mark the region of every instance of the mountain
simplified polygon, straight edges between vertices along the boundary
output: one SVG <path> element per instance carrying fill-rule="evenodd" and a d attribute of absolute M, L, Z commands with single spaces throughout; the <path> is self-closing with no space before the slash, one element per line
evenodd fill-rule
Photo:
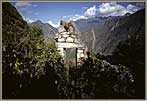
<path fill-rule="evenodd" d="M 16 99 L 45 98 L 56 98 L 57 96 L 57 88 L 54 82 L 57 77 L 56 73 L 55 72 L 54 67 L 50 66 L 50 64 L 54 63 L 51 61 L 60 60 L 55 57 L 60 57 L 57 53 L 55 45 L 48 41 L 48 43 L 45 43 L 43 37 L 43 33 L 38 29 L 34 27 L 30 27 L 27 23 L 27 22 L 23 20 L 22 16 L 18 13 L 17 9 L 8 2 L 2 2 L 2 86 L 2 98 L 5 99 Z M 42 74 L 39 69 L 39 68 L 42 69 Z M 57 66 L 61 66 L 54 62 Z M 51 68 L 46 68 L 46 67 L 50 67 Z M 35 57 L 39 57 L 38 59 Z M 34 79 L 37 78 L 38 76 L 38 79 Z"/>
<path fill-rule="evenodd" d="M 74 22 L 73 22 L 76 27 L 76 29 L 80 32 L 79 37 L 80 35 L 80 40 L 86 44 L 90 49 L 97 53 L 101 53 L 106 56 L 107 55 L 112 55 L 112 54 L 116 48 L 119 43 L 120 42 L 125 40 L 130 37 L 130 33 L 136 32 L 138 30 L 142 27 L 145 20 L 143 17 L 144 17 L 144 13 L 143 15 L 144 10 L 141 10 L 133 14 L 129 14 L 129 13 L 123 16 L 118 16 L 100 17 L 94 17 L 87 19 L 81 19 Z"/>
<path fill-rule="evenodd" d="M 12 66 L 12 64 L 15 63 L 16 59 L 16 53 L 20 54 L 19 53 L 18 51 L 15 50 L 19 50 L 19 48 L 15 46 L 19 45 L 22 40 L 24 40 L 25 35 L 24 32 L 29 26 L 28 27 L 27 22 L 24 21 L 22 17 L 18 12 L 16 8 L 11 5 L 11 4 L 7 2 L 3 2 L 2 5 L 2 61 L 3 59 L 2 64 L 3 65 L 2 68 L 3 68 L 2 71 L 3 74 L 2 75 L 3 79 L 2 77 L 3 90 L 2 88 L 3 96 L 3 98 L 8 98 L 14 96 L 12 94 L 15 88 L 16 90 L 17 88 L 17 86 L 15 86 L 16 82 L 15 81 L 15 77 L 12 71 L 15 69 Z M 22 51 L 20 52 L 21 54 L 22 52 Z M 11 86 L 9 85 L 10 83 L 11 85 Z M 11 63 L 11 67 L 10 65 Z"/>
<path fill-rule="evenodd" d="M 112 54 L 112 55 L 107 56 L 107 60 L 112 64 L 122 64 L 129 67 L 131 70 L 135 78 L 136 93 L 136 97 L 140 98 L 144 98 L 145 94 L 145 9 L 139 11 L 134 14 L 133 14 L 126 18 L 123 25 L 119 26 L 115 32 L 119 32 L 120 31 L 122 27 L 124 27 L 128 28 L 128 36 L 126 40 L 119 42 L 115 50 Z"/>
<path fill-rule="evenodd" d="M 3 46 L 8 43 L 11 44 L 13 43 L 11 42 L 15 42 L 17 41 L 15 38 L 15 41 L 13 37 L 17 36 L 17 37 L 21 36 L 24 29 L 28 27 L 29 27 L 27 23 L 27 22 L 24 21 L 21 15 L 20 15 L 15 7 L 11 6 L 11 4 L 6 2 L 7 3 L 2 3 L 2 8 L 3 6 L 2 13 L 3 11 L 2 16 L 3 16 L 2 23 L 2 35 L 3 39 L 2 37 Z M 15 34 L 13 33 L 14 31 L 15 33 Z M 5 41 L 8 40 L 10 41 Z"/>
<path fill-rule="evenodd" d="M 2 23 L 3 27 L 2 25 L 3 29 L 3 31 L 4 31 L 8 32 L 6 31 L 9 29 L 8 27 L 10 26 L 8 25 L 16 25 L 18 29 L 19 28 L 21 30 L 22 30 L 26 27 L 28 27 L 27 22 L 24 21 L 22 17 L 18 12 L 15 7 L 11 6 L 11 4 L 6 2 L 7 3 L 3 3 L 2 5 L 3 7 L 3 11 L 2 16 L 4 16 L 2 20 L 3 20 Z M 9 6 L 9 10 L 8 8 Z M 4 33 L 3 35 L 5 35 Z M 7 27 L 8 29 L 7 28 L 6 30 Z"/>
<path fill-rule="evenodd" d="M 106 40 L 103 43 L 108 39 L 114 44 L 116 40 L 112 40 L 114 36 L 114 38 L 121 38 L 122 36 L 117 34 L 123 34 L 122 31 L 127 33 L 127 38 L 119 42 L 114 52 L 112 52 L 112 56 L 108 57 L 112 60 L 119 59 L 119 63 L 127 65 L 133 70 L 132 75 L 126 66 L 118 65 L 112 65 L 106 61 L 90 56 L 80 68 L 71 68 L 69 72 L 69 78 L 67 81 L 66 70 L 60 60 L 60 58 L 57 54 L 56 48 L 51 44 L 49 49 L 43 44 L 42 35 L 41 31 L 36 29 L 34 30 L 25 22 L 21 16 L 13 6 L 9 3 L 3 2 L 2 5 L 2 15 L 3 19 L 2 24 L 2 58 L 3 72 L 2 78 L 3 82 L 3 99 L 21 98 L 30 99 L 30 98 L 37 99 L 35 98 L 43 99 L 52 98 L 74 99 L 81 98 L 85 99 L 96 98 L 96 99 L 101 98 L 145 98 L 144 87 L 143 83 L 144 79 L 144 74 L 143 70 L 145 71 L 144 67 L 145 61 L 144 63 L 145 47 L 144 48 L 145 40 L 145 35 L 144 10 L 138 12 L 132 15 L 121 17 L 97 17 L 88 19 L 87 23 L 85 20 L 80 20 L 84 24 L 79 27 L 76 26 L 76 29 L 81 30 L 81 39 L 86 42 L 90 45 L 89 40 L 91 40 L 93 49 L 96 49 L 97 42 L 97 38 L 102 41 L 98 36 L 96 31 L 106 32 L 110 33 L 103 33 L 102 38 Z M 129 61 L 129 63 L 123 63 L 124 60 Z M 82 36 L 84 34 L 89 36 L 89 38 L 86 36 Z M 40 21 L 39 20 L 37 25 L 39 25 Z M 84 28 L 85 25 L 88 28 Z M 129 30 L 125 30 L 126 27 Z M 90 33 L 86 33 L 87 30 Z M 94 59 L 94 62 L 90 61 Z M 118 35 L 120 37 L 115 37 Z M 85 37 L 88 39 L 83 39 Z M 114 24 L 118 21 L 118 23 Z M 92 33 L 92 35 L 89 34 Z"/>
<path fill-rule="evenodd" d="M 80 33 L 80 39 L 93 51 L 97 53 L 98 58 L 100 58 L 106 60 L 110 63 L 114 65 L 118 65 L 121 64 L 126 66 L 130 69 L 132 73 L 135 78 L 134 82 L 135 88 L 136 94 L 135 92 L 136 98 L 144 98 L 145 96 L 145 9 L 143 9 L 133 14 L 127 14 L 123 16 L 119 16 L 113 17 L 114 16 L 104 18 L 102 19 L 98 17 L 91 18 L 78 20 L 74 22 L 76 28 Z"/>
<path fill-rule="evenodd" d="M 29 25 L 34 26 L 35 26 L 41 29 L 44 35 L 44 38 L 53 38 L 58 31 L 57 30 L 57 29 L 50 25 L 51 24 L 40 22 L 42 21 L 38 20 L 34 22 L 33 22 Z"/>

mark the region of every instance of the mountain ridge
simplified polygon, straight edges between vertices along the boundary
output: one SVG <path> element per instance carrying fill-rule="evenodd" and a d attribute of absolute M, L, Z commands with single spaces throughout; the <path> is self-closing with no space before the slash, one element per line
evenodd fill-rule
<path fill-rule="evenodd" d="M 56 28 L 52 26 L 48 23 L 43 23 L 42 21 L 38 20 L 35 21 L 30 24 L 30 26 L 34 26 L 40 28 L 42 31 L 44 35 L 45 40 L 46 38 L 53 39 L 54 38 L 56 33 L 58 32 Z"/>
<path fill-rule="evenodd" d="M 130 32 L 129 33 L 129 29 L 133 30 L 132 32 L 139 28 L 139 27 L 137 24 L 135 28 L 133 28 L 134 24 L 133 25 L 131 17 L 134 16 L 142 16 L 139 18 L 140 17 L 135 17 L 137 18 L 135 24 L 139 23 L 140 27 L 143 22 L 143 21 L 140 20 L 145 18 L 142 18 L 143 14 L 138 14 L 138 12 L 144 12 L 143 8 L 142 10 L 135 12 L 137 13 L 131 14 L 127 14 L 123 16 L 111 16 L 103 18 L 99 17 L 97 17 L 86 19 L 82 19 L 75 21 L 74 22 L 75 25 L 77 29 L 80 33 L 80 38 L 83 43 L 87 44 L 88 48 L 91 49 L 92 49 L 92 41 L 93 39 L 91 30 L 94 29 L 95 34 L 96 38 L 96 42 L 94 50 L 94 52 L 104 53 L 102 54 L 107 55 L 111 55 L 112 53 L 116 48 L 116 47 L 120 41 L 123 41 L 127 39 Z M 131 26 L 130 28 L 126 25 L 130 25 Z M 128 24 L 129 21 L 132 24 Z M 110 44 L 110 47 L 106 47 L 109 46 Z M 125 27 L 126 26 L 128 27 Z"/>

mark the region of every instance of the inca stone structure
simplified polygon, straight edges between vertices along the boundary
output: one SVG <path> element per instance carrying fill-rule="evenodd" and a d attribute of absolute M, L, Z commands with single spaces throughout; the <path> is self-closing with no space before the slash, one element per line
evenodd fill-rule
<path fill-rule="evenodd" d="M 72 23 L 70 22 L 68 22 L 68 23 L 61 20 L 60 25 L 58 28 L 58 32 L 55 37 L 56 43 L 56 47 L 57 45 L 58 50 L 60 50 L 60 53 L 63 57 L 66 62 L 66 63 L 71 64 L 68 62 L 74 62 L 73 59 L 75 59 L 76 65 L 80 64 L 80 60 L 81 58 L 85 58 L 86 54 L 86 50 L 84 46 L 85 45 L 80 44 L 80 41 L 79 41 L 77 32 L 76 32 L 74 27 Z M 75 58 L 68 58 L 66 57 L 70 57 L 70 55 L 75 56 Z"/>

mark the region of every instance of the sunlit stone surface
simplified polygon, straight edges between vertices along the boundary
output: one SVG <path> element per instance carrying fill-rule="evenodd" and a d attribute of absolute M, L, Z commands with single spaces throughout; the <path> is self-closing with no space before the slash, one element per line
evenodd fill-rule
<path fill-rule="evenodd" d="M 77 48 L 77 52 L 75 49 L 76 53 L 75 51 L 76 54 L 75 55 L 77 59 L 78 65 L 79 63 L 81 58 L 85 58 L 86 56 L 86 49 L 82 43 L 81 45 L 77 35 L 77 32 L 75 32 L 75 29 L 71 22 L 67 23 L 68 22 L 61 21 L 60 26 L 58 28 L 58 32 L 60 32 L 56 34 L 55 38 L 56 42 L 56 46 L 59 48 L 57 49 L 61 52 L 59 52 L 63 57 L 65 60 L 65 57 L 69 57 L 67 56 L 66 55 L 66 50 L 70 48 L 70 49 L 75 48 Z M 70 53 L 69 55 L 71 55 Z M 72 55 L 74 55 L 73 53 Z"/>

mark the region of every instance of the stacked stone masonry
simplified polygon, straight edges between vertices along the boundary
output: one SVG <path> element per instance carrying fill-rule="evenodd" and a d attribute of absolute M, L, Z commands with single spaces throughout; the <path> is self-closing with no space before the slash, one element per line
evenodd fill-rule
<path fill-rule="evenodd" d="M 58 32 L 55 37 L 56 43 L 56 47 L 57 45 L 58 50 L 60 50 L 60 54 L 64 57 L 62 58 L 65 58 L 66 50 L 66 48 L 77 48 L 77 55 L 76 53 L 77 57 L 77 64 L 81 64 L 80 63 L 81 58 L 86 58 L 86 54 L 87 48 L 83 45 L 80 44 L 80 41 L 79 41 L 77 32 L 76 32 L 74 27 L 72 23 L 70 22 L 68 22 L 68 23 L 61 20 L 60 25 L 58 28 Z"/>

